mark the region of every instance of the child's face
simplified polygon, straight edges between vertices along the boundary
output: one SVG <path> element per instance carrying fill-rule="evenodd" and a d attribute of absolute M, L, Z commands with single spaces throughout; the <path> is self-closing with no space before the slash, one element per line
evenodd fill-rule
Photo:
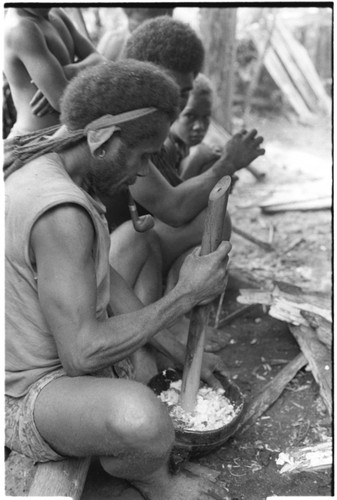
<path fill-rule="evenodd" d="M 173 133 L 175 133 L 190 146 L 193 146 L 199 144 L 205 136 L 209 126 L 211 116 L 212 106 L 211 97 L 208 95 L 196 96 L 192 94 L 189 98 L 186 106 L 172 126 Z"/>

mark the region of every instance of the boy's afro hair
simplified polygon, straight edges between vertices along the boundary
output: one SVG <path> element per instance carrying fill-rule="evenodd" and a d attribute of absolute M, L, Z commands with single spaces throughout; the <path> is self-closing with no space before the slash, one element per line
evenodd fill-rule
<path fill-rule="evenodd" d="M 139 14 L 145 18 L 143 19 L 148 19 L 157 17 L 165 15 L 172 16 L 174 8 L 167 8 L 161 7 L 157 8 L 153 7 L 143 8 L 137 8 L 123 7 L 123 11 L 125 12 L 128 17 L 133 16 L 135 14 Z"/>
<path fill-rule="evenodd" d="M 201 41 L 194 30 L 188 25 L 180 21 L 173 19 L 168 16 L 161 16 L 144 22 L 132 33 L 126 45 L 124 56 L 128 58 L 151 62 L 164 68 L 181 73 L 192 73 L 196 76 L 201 71 L 204 59 L 204 49 Z"/>
<path fill-rule="evenodd" d="M 212 83 L 208 77 L 204 74 L 203 73 L 199 73 L 195 79 L 193 83 L 193 87 L 191 91 L 190 95 L 207 95 L 211 97 L 211 99 L 214 92 L 213 88 Z"/>

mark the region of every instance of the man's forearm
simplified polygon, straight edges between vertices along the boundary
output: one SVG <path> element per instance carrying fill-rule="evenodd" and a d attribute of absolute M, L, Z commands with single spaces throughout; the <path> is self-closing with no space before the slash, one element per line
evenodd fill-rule
<path fill-rule="evenodd" d="M 97 52 L 91 54 L 84 59 L 74 63 L 67 65 L 63 67 L 66 78 L 70 80 L 78 74 L 79 72 L 88 67 L 92 67 L 99 64 L 106 62 L 106 58 Z"/>
<path fill-rule="evenodd" d="M 110 305 L 111 309 L 114 314 L 124 314 L 133 311 L 139 310 L 144 308 L 143 304 L 125 282 L 112 268 L 111 270 L 111 282 L 114 286 L 118 286 L 118 298 L 115 294 L 115 299 L 111 301 Z M 180 367 L 184 365 L 185 346 L 178 341 L 176 339 L 173 333 L 165 327 L 149 339 L 149 343 L 155 347 L 160 352 L 174 361 Z M 175 315 L 174 322 L 176 319 Z"/>
<path fill-rule="evenodd" d="M 85 371 L 94 371 L 121 360 L 152 340 L 156 336 L 153 345 L 159 350 L 178 362 L 182 366 L 184 359 L 184 347 L 174 339 L 173 334 L 165 329 L 175 322 L 177 318 L 190 310 L 193 305 L 190 297 L 183 297 L 174 290 L 164 297 L 153 304 L 145 307 L 121 277 L 112 269 L 111 278 L 112 299 L 109 304 L 114 316 L 108 320 L 98 323 L 96 327 L 97 333 L 94 337 L 90 331 L 85 341 L 86 347 Z"/>
<path fill-rule="evenodd" d="M 179 197 L 180 202 L 175 204 L 176 208 L 174 212 L 178 218 L 179 224 L 172 224 L 175 225 L 181 225 L 188 222 L 194 218 L 203 210 L 207 207 L 209 195 L 216 183 L 225 175 L 232 175 L 234 170 L 235 170 L 232 163 L 222 160 L 221 164 L 218 160 L 204 173 L 186 180 L 175 188 Z"/>

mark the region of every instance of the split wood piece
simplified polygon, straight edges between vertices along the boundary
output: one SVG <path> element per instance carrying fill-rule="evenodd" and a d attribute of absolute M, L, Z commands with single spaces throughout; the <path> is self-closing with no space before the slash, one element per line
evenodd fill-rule
<path fill-rule="evenodd" d="M 285 452 L 281 452 L 276 462 L 277 465 L 284 465 L 279 472 L 282 473 L 313 472 L 332 467 L 332 439 L 330 438 L 326 440 L 326 441 L 305 447 L 290 449 Z"/>
<path fill-rule="evenodd" d="M 186 411 L 192 412 L 195 406 L 196 397 L 200 384 L 201 367 L 204 348 L 206 331 L 211 305 L 197 306 L 192 309 L 190 319 L 190 323 L 182 381 L 182 386 L 180 398 L 180 406 Z M 224 176 L 213 188 L 209 196 L 208 207 L 201 247 L 201 255 L 205 255 L 216 250 L 222 241 L 224 222 L 226 212 L 231 181 L 230 176 Z"/>
<path fill-rule="evenodd" d="M 261 392 L 259 392 L 253 400 L 249 402 L 246 408 L 243 419 L 236 434 L 237 436 L 241 436 L 250 426 L 254 424 L 259 417 L 277 400 L 284 390 L 289 382 L 294 378 L 298 371 L 306 365 L 307 361 L 304 355 L 300 353 L 282 369 L 280 371 L 273 379 L 265 385 Z"/>
<path fill-rule="evenodd" d="M 275 249 L 274 248 L 270 243 L 262 241 L 255 237 L 250 234 L 249 234 L 236 226 L 232 225 L 232 231 L 237 234 L 241 236 L 247 240 L 268 251 L 272 251 Z"/>
<path fill-rule="evenodd" d="M 282 321 L 296 325 L 301 325 L 310 327 L 310 323 L 302 312 L 308 312 L 322 318 L 328 323 L 332 325 L 331 300 L 318 294 L 313 294 L 305 293 L 298 287 L 293 287 L 294 291 L 286 292 L 280 289 L 281 284 L 276 285 L 272 291 L 267 291 L 252 289 L 241 289 L 237 301 L 242 304 L 262 304 L 270 307 L 268 314 L 273 317 Z M 325 330 L 329 327 L 326 324 Z"/>
<path fill-rule="evenodd" d="M 332 323 L 325 318 L 321 316 L 310 311 L 300 311 L 302 316 L 309 322 L 311 327 L 316 331 L 317 336 L 321 342 L 325 344 L 330 351 L 332 347 Z"/>
<path fill-rule="evenodd" d="M 49 462 L 37 464 L 37 468 L 28 496 L 41 496 L 45 497 L 52 496 L 70 497 L 74 500 L 80 500 L 85 482 L 90 463 L 90 458 L 73 458 L 58 462 Z"/>
<path fill-rule="evenodd" d="M 298 326 L 289 325 L 289 329 L 297 341 L 308 362 L 313 375 L 319 387 L 321 396 L 330 416 L 332 416 L 332 357 L 331 352 L 323 343 L 318 340 L 315 332 L 311 327 L 307 327 L 302 325 Z"/>

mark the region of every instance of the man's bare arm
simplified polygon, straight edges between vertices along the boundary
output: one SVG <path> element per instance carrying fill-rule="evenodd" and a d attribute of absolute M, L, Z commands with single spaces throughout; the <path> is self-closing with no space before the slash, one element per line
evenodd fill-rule
<path fill-rule="evenodd" d="M 199 258 L 198 262 L 191 262 L 185 273 L 185 279 L 180 282 L 172 292 L 158 301 L 135 312 L 118 315 L 106 320 L 98 321 L 96 317 L 96 276 L 92 255 L 94 239 L 94 230 L 90 219 L 85 210 L 77 206 L 67 205 L 49 211 L 36 222 L 32 231 L 31 244 L 37 267 L 39 298 L 42 310 L 51 331 L 55 338 L 61 362 L 69 375 L 77 375 L 91 372 L 110 365 L 130 354 L 147 343 L 149 339 L 175 319 L 189 310 L 197 303 L 220 293 L 224 284 L 225 268 L 224 264 L 229 247 L 224 246 L 210 256 Z M 197 267 L 198 273 L 191 271 Z"/>
<path fill-rule="evenodd" d="M 191 220 L 207 206 L 209 193 L 221 177 L 228 175 L 232 176 L 236 171 L 249 165 L 252 161 L 265 152 L 260 146 L 263 141 L 262 137 L 256 137 L 256 130 L 249 132 L 235 134 L 227 144 L 224 152 L 207 171 L 195 177 L 188 179 L 176 187 L 172 187 L 155 167 L 151 165 L 149 174 L 143 177 L 139 177 L 134 185 L 130 188 L 134 199 L 148 210 L 156 217 L 165 223 L 175 227 L 185 224 Z"/>
<path fill-rule="evenodd" d="M 22 84 L 29 85 L 35 85 L 43 94 L 54 109 L 60 111 L 59 103 L 63 92 L 68 83 L 61 65 L 57 59 L 50 51 L 47 45 L 45 38 L 40 29 L 32 20 L 26 18 L 21 20 L 17 30 L 6 31 L 6 50 L 13 53 L 13 58 L 19 61 L 23 64 L 27 72 L 27 82 L 11 82 L 17 85 Z"/>
<path fill-rule="evenodd" d="M 97 51 L 91 41 L 79 32 L 67 14 L 60 8 L 52 10 L 50 15 L 58 15 L 63 21 L 71 35 L 74 45 L 74 53 L 76 61 L 68 64 L 63 67 L 66 77 L 70 80 L 86 67 L 98 65 L 108 60 Z"/>
<path fill-rule="evenodd" d="M 141 309 L 145 306 L 144 305 L 118 272 L 111 268 L 111 278 L 110 282 L 111 290 L 111 296 L 110 305 L 111 309 L 114 314 L 123 314 Z M 168 329 L 169 325 L 168 323 L 165 328 L 159 331 L 156 335 L 149 339 L 149 343 L 159 351 L 173 361 L 175 366 L 182 369 L 185 361 L 185 354 L 186 346 L 176 339 L 175 335 Z M 222 386 L 214 377 L 213 372 L 216 371 L 228 376 L 228 371 L 225 366 L 220 357 L 209 353 L 204 353 L 203 361 L 202 365 L 201 378 L 210 385 L 216 388 Z"/>

